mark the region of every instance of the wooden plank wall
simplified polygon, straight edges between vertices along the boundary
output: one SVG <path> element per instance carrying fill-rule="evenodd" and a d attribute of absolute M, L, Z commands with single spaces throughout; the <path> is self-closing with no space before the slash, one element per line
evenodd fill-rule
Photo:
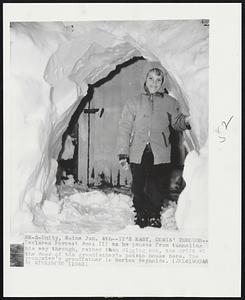
<path fill-rule="evenodd" d="M 91 108 L 99 108 L 99 112 L 90 115 L 91 119 L 91 123 L 90 166 L 90 177 L 88 181 L 98 183 L 100 180 L 100 176 L 103 172 L 106 181 L 110 182 L 114 185 L 118 185 L 118 173 L 120 170 L 120 185 L 131 184 L 131 175 L 130 171 L 123 171 L 119 168 L 118 159 L 116 151 L 116 144 L 119 120 L 123 107 L 128 99 L 140 93 L 143 87 L 141 86 L 140 79 L 145 62 L 144 60 L 140 60 L 127 67 L 121 69 L 120 73 L 110 80 L 101 86 L 95 89 L 93 98 L 91 101 Z M 83 112 L 79 119 L 79 133 L 78 176 L 79 180 L 86 184 L 87 180 L 87 156 L 88 146 L 87 142 L 88 138 L 88 115 Z M 104 111 L 101 117 L 100 115 L 103 108 Z"/>

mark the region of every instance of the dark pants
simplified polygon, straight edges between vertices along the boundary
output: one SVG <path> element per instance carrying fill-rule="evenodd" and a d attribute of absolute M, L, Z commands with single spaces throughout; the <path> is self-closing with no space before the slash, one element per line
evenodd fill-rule
<path fill-rule="evenodd" d="M 143 154 L 141 164 L 137 164 L 133 163 L 130 164 L 132 175 L 132 191 L 134 195 L 133 202 L 136 212 L 140 214 L 142 213 L 146 214 L 150 218 L 159 218 L 160 216 L 161 207 L 163 206 L 168 193 L 169 187 L 170 164 L 162 164 L 154 165 L 154 157 L 150 147 L 146 147 Z"/>

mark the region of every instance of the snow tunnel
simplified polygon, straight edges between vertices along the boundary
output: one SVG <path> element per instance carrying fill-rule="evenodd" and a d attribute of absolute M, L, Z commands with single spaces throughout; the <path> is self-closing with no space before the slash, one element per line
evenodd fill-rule
<path fill-rule="evenodd" d="M 183 113 L 192 115 L 191 131 L 184 133 L 185 165 L 183 175 L 187 186 L 180 196 L 175 215 L 179 229 L 201 232 L 207 232 L 208 174 L 208 29 L 200 19 L 186 21 L 103 22 L 43 23 L 11 23 L 11 79 L 14 87 L 11 91 L 11 102 L 15 108 L 12 116 L 20 122 L 11 125 L 11 134 L 18 132 L 14 142 L 15 149 L 20 149 L 13 157 L 12 169 L 15 173 L 13 184 L 17 187 L 12 193 L 12 234 L 21 234 L 27 230 L 55 232 L 92 232 L 105 231 L 114 226 L 114 232 L 134 223 L 130 197 L 119 193 L 106 195 L 96 191 L 90 193 L 83 187 L 96 184 L 98 179 L 113 186 L 130 186 L 130 173 L 120 173 L 115 152 L 115 141 L 117 133 L 117 121 L 125 101 L 131 96 L 139 91 L 141 83 L 137 75 L 141 73 L 148 61 L 158 62 L 166 72 L 165 89 L 179 101 Z M 68 184 L 69 190 L 65 189 L 60 200 L 61 191 L 57 184 L 61 157 L 74 163 L 72 171 L 76 181 L 81 183 L 80 189 Z M 80 218 L 78 210 L 85 212 L 88 217 L 76 223 L 71 221 Z M 89 222 L 91 215 L 96 216 L 95 222 Z M 112 220 L 117 213 L 117 221 Z"/>
<path fill-rule="evenodd" d="M 72 181 L 79 182 L 88 187 L 92 186 L 96 187 L 113 187 L 130 186 L 131 176 L 131 171 L 125 172 L 120 169 L 116 152 L 116 145 L 118 130 L 118 121 L 126 99 L 129 99 L 142 92 L 143 78 L 142 74 L 150 68 L 148 61 L 141 57 L 133 57 L 133 58 L 119 65 L 104 78 L 89 86 L 86 96 L 82 98 L 76 110 L 71 117 L 67 128 L 63 134 L 62 139 L 62 148 L 58 156 L 57 185 L 64 183 L 68 183 L 68 178 L 66 175 L 73 177 Z M 175 150 L 181 145 L 177 151 L 172 151 L 173 158 L 170 160 L 177 166 L 182 167 L 186 154 L 194 149 L 193 141 L 186 135 L 172 131 L 172 142 L 177 144 L 171 148 Z M 172 91 L 169 78 L 164 85 L 164 90 L 168 93 Z M 183 107 L 186 107 L 185 101 L 181 98 Z M 159 61 L 156 65 L 160 66 Z M 65 172 L 64 177 L 62 172 Z"/>

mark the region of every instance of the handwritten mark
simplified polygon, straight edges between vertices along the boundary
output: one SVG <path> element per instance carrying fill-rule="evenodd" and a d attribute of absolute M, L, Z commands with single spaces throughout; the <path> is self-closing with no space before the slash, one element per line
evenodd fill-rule
<path fill-rule="evenodd" d="M 223 140 L 219 142 L 222 143 L 226 141 L 226 137 L 223 137 L 219 136 L 220 140 L 221 139 Z"/>
<path fill-rule="evenodd" d="M 222 121 L 221 124 L 226 131 L 228 130 L 228 127 L 233 117 L 232 115 L 229 120 L 227 121 L 229 122 Z M 220 143 L 224 143 L 226 141 L 226 137 L 224 135 L 223 137 L 224 133 L 223 132 L 222 136 L 220 135 L 218 136 L 220 140 Z M 219 125 L 217 130 L 219 135 L 220 133 L 220 126 Z"/>
<path fill-rule="evenodd" d="M 226 123 L 224 120 L 221 124 L 225 126 L 225 127 L 227 131 L 228 126 L 231 121 L 233 117 L 232 115 L 231 117 L 227 123 Z"/>

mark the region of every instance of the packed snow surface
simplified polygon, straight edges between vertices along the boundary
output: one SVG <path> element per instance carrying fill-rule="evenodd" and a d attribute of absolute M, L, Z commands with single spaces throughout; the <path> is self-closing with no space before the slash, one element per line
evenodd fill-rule
<path fill-rule="evenodd" d="M 85 192 L 80 191 L 73 186 L 62 185 L 59 189 L 60 193 L 60 201 L 52 201 L 46 200 L 42 206 L 43 207 L 36 208 L 35 214 L 34 225 L 42 226 L 44 231 L 56 233 L 77 233 L 82 234 L 105 233 L 109 234 L 122 232 L 126 233 L 130 228 L 130 231 L 141 230 L 138 225 L 134 225 L 135 212 L 134 210 L 131 196 L 120 193 L 116 193 L 112 191 L 106 192 L 96 190 Z M 162 227 L 160 230 L 177 230 L 175 218 L 176 205 L 172 204 L 167 208 L 162 211 Z M 147 228 L 153 230 L 159 230 L 155 228 Z"/>
<path fill-rule="evenodd" d="M 61 212 L 58 214 L 54 214 L 59 224 L 55 229 L 59 232 L 80 233 L 89 233 L 104 232 L 108 233 L 117 231 L 124 228 L 128 225 L 132 225 L 133 223 L 134 214 L 131 208 L 132 204 L 130 197 L 125 195 L 112 193 L 108 194 L 98 191 L 91 191 L 93 192 L 77 193 L 72 194 L 69 196 L 64 196 L 61 202 Z M 52 225 L 45 224 L 45 228 L 52 231 Z"/>

